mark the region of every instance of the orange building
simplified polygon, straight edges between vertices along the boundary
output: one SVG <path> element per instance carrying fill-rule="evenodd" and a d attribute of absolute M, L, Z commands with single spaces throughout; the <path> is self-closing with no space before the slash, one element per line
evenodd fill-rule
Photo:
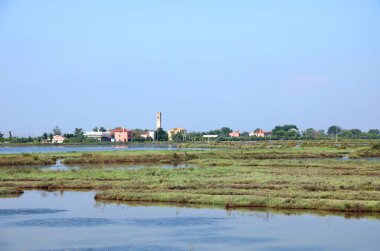
<path fill-rule="evenodd" d="M 116 127 L 116 128 L 110 131 L 112 136 L 110 137 L 112 137 L 111 141 L 116 142 L 128 142 L 132 140 L 132 131 L 124 128 L 125 127 Z"/>
<path fill-rule="evenodd" d="M 229 136 L 232 137 L 237 137 L 235 138 L 240 137 L 240 132 L 236 131 L 229 133 Z"/>

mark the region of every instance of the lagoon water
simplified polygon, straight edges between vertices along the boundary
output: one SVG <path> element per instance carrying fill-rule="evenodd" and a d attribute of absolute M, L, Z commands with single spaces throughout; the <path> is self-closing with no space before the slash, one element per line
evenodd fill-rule
<path fill-rule="evenodd" d="M 37 169 L 47 171 L 73 171 L 83 169 L 87 169 L 118 170 L 137 170 L 145 168 L 161 168 L 165 169 L 184 168 L 197 168 L 198 166 L 190 164 L 185 163 L 177 164 L 145 164 L 127 163 L 121 164 L 123 163 L 91 163 L 69 164 L 63 164 L 62 159 L 58 159 L 54 165 L 26 165 L 0 166 L 0 169 L 7 169 L 11 170 L 16 168 L 19 169 L 32 169 L 30 168 Z"/>
<path fill-rule="evenodd" d="M 228 211 L 216 208 L 179 207 L 174 205 L 135 205 L 95 202 L 93 192 L 61 192 L 27 191 L 18 198 L 0 198 L 0 250 L 164 250 L 287 250 L 379 250 L 380 242 L 380 221 L 378 215 L 358 218 L 347 218 L 337 215 L 321 215 L 299 211 L 276 212 L 264 211 Z"/>

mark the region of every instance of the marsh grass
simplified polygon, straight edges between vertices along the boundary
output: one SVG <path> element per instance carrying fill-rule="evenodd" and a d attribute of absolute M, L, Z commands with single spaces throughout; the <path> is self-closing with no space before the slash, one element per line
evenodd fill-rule
<path fill-rule="evenodd" d="M 22 194 L 24 192 L 20 189 L 19 189 L 11 187 L 0 187 L 0 198 L 4 197 L 17 196 Z"/>
<path fill-rule="evenodd" d="M 0 168 L 0 195 L 15 194 L 24 189 L 88 189 L 98 191 L 95 198 L 102 200 L 148 202 L 190 203 L 221 206 L 228 208 L 243 207 L 252 207 L 298 209 L 317 209 L 353 212 L 380 212 L 380 161 L 354 160 L 360 157 L 380 157 L 380 150 L 366 142 L 353 143 L 347 142 L 336 145 L 331 142 L 307 142 L 301 143 L 299 148 L 294 147 L 296 142 L 266 142 L 258 143 L 230 142 L 222 144 L 214 143 L 227 149 L 196 151 L 192 150 L 172 151 L 159 150 L 139 151 L 80 152 L 0 155 L 0 165 L 26 165 L 41 165 L 54 164 L 57 159 L 62 159 L 65 164 L 125 163 L 162 165 L 167 164 L 189 163 L 199 168 L 186 168 L 164 169 L 157 167 L 151 167 L 138 170 L 109 170 L 92 168 L 64 171 L 44 171 L 39 168 Z M 349 160 L 340 160 L 344 155 L 349 155 Z"/>
<path fill-rule="evenodd" d="M 357 144 L 351 145 L 348 143 L 342 144 L 338 147 L 334 146 L 318 145 L 310 145 L 310 142 L 299 143 L 302 147 L 298 148 L 292 147 L 296 142 L 289 141 L 285 147 L 277 142 L 264 142 L 258 143 L 246 142 L 228 142 L 221 145 L 228 149 L 201 150 L 197 151 L 193 150 L 172 151 L 168 150 L 153 150 L 145 151 L 139 150 L 117 151 L 95 152 L 77 152 L 55 153 L 35 153 L 31 154 L 27 153 L 19 154 L 4 154 L 0 155 L 0 166 L 9 165 L 47 165 L 54 164 L 57 159 L 63 159 L 63 163 L 69 164 L 92 163 L 160 163 L 168 163 L 175 164 L 189 162 L 197 162 L 209 165 L 229 165 L 233 164 L 234 160 L 265 160 L 288 159 L 324 159 L 341 158 L 347 155 L 351 158 L 376 157 L 380 157 L 380 150 L 373 146 L 361 146 Z M 269 143 L 271 147 L 267 147 Z"/>
<path fill-rule="evenodd" d="M 359 161 L 353 160 L 347 161 L 319 159 L 298 160 L 290 159 L 262 160 L 246 158 L 232 158 L 233 153 L 205 152 L 206 156 L 195 158 L 189 161 L 205 164 L 195 168 L 164 169 L 157 167 L 151 167 L 138 170 L 117 170 L 87 169 L 71 171 L 42 171 L 36 168 L 20 168 L 0 169 L 0 188 L 5 189 L 88 189 L 98 191 L 95 198 L 101 200 L 151 202 L 189 203 L 222 206 L 227 208 L 244 207 L 253 207 L 299 209 L 317 209 L 353 212 L 380 212 L 380 162 Z M 177 152 L 174 156 L 172 151 L 168 156 L 171 160 L 179 158 L 182 160 L 184 153 Z"/>

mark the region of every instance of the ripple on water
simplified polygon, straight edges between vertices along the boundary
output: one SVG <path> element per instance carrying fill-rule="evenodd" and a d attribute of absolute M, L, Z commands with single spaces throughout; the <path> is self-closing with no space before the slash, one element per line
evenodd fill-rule
<path fill-rule="evenodd" d="M 109 219 L 103 218 L 57 218 L 53 219 L 37 219 L 21 221 L 14 223 L 14 224 L 18 226 L 37 227 L 89 227 L 106 225 L 113 224 L 116 222 L 114 221 Z"/>
<path fill-rule="evenodd" d="M 150 244 L 145 245 L 127 244 L 128 245 L 114 246 L 94 247 L 89 248 L 87 247 L 80 248 L 76 247 L 74 248 L 54 249 L 54 251 L 65 251 L 69 250 L 82 251 L 105 251 L 103 250 L 112 251 L 122 251 L 126 250 L 141 251 L 151 250 L 158 251 L 188 251 L 190 248 L 190 246 L 181 248 L 182 247 L 174 247 L 162 245 L 148 245 Z M 51 249 L 47 250 L 38 250 L 41 251 L 51 251 Z"/>
<path fill-rule="evenodd" d="M 150 227 L 171 227 L 190 226 L 205 225 L 209 225 L 221 220 L 224 220 L 224 218 L 194 217 L 188 217 L 184 218 L 180 217 L 169 217 L 171 218 L 149 219 L 140 219 L 134 220 L 134 223 L 138 224 L 139 226 Z"/>
<path fill-rule="evenodd" d="M 319 248 L 321 247 L 311 246 L 293 246 L 289 247 L 275 246 L 274 247 L 270 247 L 258 249 L 261 251 L 321 251 L 325 249 Z"/>
<path fill-rule="evenodd" d="M 4 216 L 23 215 L 28 215 L 47 214 L 51 214 L 63 212 L 67 211 L 68 210 L 52 209 L 41 208 L 29 209 L 25 209 L 21 208 L 19 209 L 0 209 L 0 217 Z"/>
<path fill-rule="evenodd" d="M 238 245 L 244 245 L 242 246 L 258 243 L 263 243 L 276 241 L 277 239 L 273 238 L 255 237 L 247 237 L 233 236 L 229 236 L 223 235 L 219 236 L 213 235 L 215 236 L 203 236 L 198 238 L 194 238 L 188 239 L 188 241 L 192 241 L 194 243 L 219 243 Z"/>

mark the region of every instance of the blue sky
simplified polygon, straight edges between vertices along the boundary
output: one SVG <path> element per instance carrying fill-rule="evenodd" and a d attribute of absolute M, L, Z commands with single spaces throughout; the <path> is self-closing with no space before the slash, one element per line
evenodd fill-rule
<path fill-rule="evenodd" d="M 58 126 L 69 133 L 77 126 L 89 130 L 95 126 L 111 127 L 121 125 L 131 128 L 155 128 L 155 112 L 163 112 L 163 128 L 184 127 L 191 131 L 209 130 L 226 126 L 242 131 L 249 131 L 258 128 L 270 129 L 277 125 L 293 123 L 304 129 L 308 128 L 325 129 L 334 124 L 347 128 L 380 128 L 380 1 L 248 1 L 179 1 L 80 1 L 0 0 L 0 131 L 11 131 L 19 135 L 37 135 Z"/>

